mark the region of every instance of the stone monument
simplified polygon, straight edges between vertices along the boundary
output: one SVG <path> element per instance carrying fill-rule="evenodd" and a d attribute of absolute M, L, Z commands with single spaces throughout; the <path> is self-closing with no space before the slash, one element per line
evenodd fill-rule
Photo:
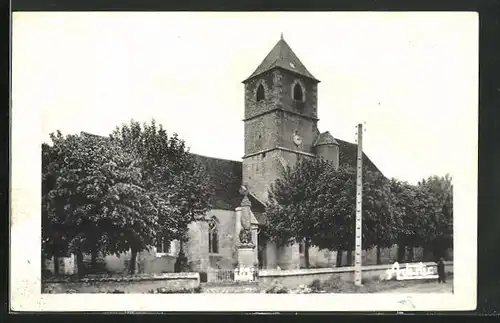
<path fill-rule="evenodd" d="M 240 193 L 243 197 L 240 207 L 236 210 L 237 218 L 237 226 L 239 241 L 236 246 L 237 250 L 238 267 L 253 268 L 255 260 L 255 245 L 252 240 L 251 223 L 251 203 L 248 197 L 248 190 L 246 185 L 242 185 L 240 189 Z"/>

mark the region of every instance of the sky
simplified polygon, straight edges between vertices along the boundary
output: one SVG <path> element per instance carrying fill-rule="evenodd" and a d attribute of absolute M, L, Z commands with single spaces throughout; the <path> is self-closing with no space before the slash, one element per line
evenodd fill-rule
<path fill-rule="evenodd" d="M 17 118 L 40 118 L 40 141 L 50 142 L 49 134 L 59 129 L 65 134 L 84 131 L 106 136 L 116 127 L 133 119 L 142 122 L 154 119 L 170 133 L 178 133 L 194 153 L 232 160 L 241 160 L 244 150 L 243 132 L 244 96 L 242 81 L 252 73 L 279 39 L 281 34 L 309 71 L 321 82 L 318 87 L 319 131 L 328 131 L 337 138 L 354 143 L 357 123 L 364 122 L 363 150 L 385 175 L 414 183 L 427 176 L 453 174 L 459 164 L 475 160 L 477 151 L 478 78 L 478 21 L 475 13 L 372 13 L 368 12 L 332 13 L 252 13 L 72 12 L 13 13 L 12 50 L 12 108 Z"/>

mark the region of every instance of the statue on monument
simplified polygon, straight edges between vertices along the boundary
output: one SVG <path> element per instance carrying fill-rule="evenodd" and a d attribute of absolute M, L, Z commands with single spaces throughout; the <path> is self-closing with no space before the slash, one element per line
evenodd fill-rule
<path fill-rule="evenodd" d="M 246 244 L 252 244 L 251 224 L 251 220 L 249 212 L 242 212 L 241 221 L 241 225 L 242 229 L 240 230 L 239 237 L 241 243 Z M 248 207 L 248 209 L 251 205 L 250 201 L 248 198 L 248 189 L 246 185 L 242 184 L 239 190 L 240 194 L 244 196 L 240 206 Z"/>
<path fill-rule="evenodd" d="M 252 235 L 250 230 L 242 228 L 239 235 L 240 241 L 243 244 L 251 244 L 252 242 Z"/>

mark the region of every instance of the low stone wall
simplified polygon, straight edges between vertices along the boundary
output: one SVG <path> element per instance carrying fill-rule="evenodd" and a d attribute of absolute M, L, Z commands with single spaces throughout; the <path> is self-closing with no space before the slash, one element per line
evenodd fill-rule
<path fill-rule="evenodd" d="M 134 293 L 147 293 L 152 290 L 156 290 L 163 287 L 167 290 L 181 290 L 198 288 L 200 285 L 200 277 L 198 273 L 165 273 L 167 274 L 149 275 L 123 276 L 100 276 L 81 278 L 55 279 L 50 279 L 44 280 L 42 284 L 43 288 L 42 293 L 109 293 L 113 292 Z"/>
<path fill-rule="evenodd" d="M 259 270 L 259 283 L 265 285 L 270 285 L 276 282 L 286 287 L 293 288 L 297 287 L 299 285 L 308 285 L 317 279 L 321 281 L 326 281 L 336 276 L 339 279 L 347 281 L 354 281 L 354 267 L 339 267 L 337 268 L 303 269 L 287 270 Z M 363 279 L 370 280 L 377 280 L 385 278 L 387 270 L 391 268 L 392 264 L 388 265 L 382 265 L 366 266 L 362 267 L 362 271 Z M 448 274 L 453 273 L 453 262 L 445 262 L 445 270 Z M 437 272 L 437 264 L 433 262 L 425 262 L 424 265 L 428 267 L 433 267 L 435 272 Z M 405 268 L 405 264 L 400 264 L 401 269 Z"/>

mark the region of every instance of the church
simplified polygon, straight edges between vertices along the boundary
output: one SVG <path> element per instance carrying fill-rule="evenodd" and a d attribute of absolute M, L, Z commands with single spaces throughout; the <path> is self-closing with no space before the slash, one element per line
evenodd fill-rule
<path fill-rule="evenodd" d="M 295 269 L 304 266 L 304 245 L 278 246 L 267 238 L 261 230 L 266 224 L 265 204 L 269 187 L 280 176 L 282 168 L 288 165 L 293 166 L 299 156 L 314 158 L 320 156 L 337 164 L 346 164 L 356 165 L 357 145 L 334 138 L 328 131 L 320 132 L 317 126 L 318 120 L 318 86 L 320 82 L 302 63 L 282 36 L 253 73 L 243 81 L 244 89 L 244 155 L 241 162 L 194 155 L 197 160 L 204 165 L 215 186 L 215 194 L 212 204 L 212 210 L 207 213 L 208 222 L 197 222 L 190 225 L 187 242 L 182 247 L 188 259 L 191 271 L 205 272 L 209 269 L 232 269 L 236 265 L 237 259 L 236 251 L 239 237 L 238 209 L 242 207 L 243 196 L 240 192 L 240 188 L 243 183 L 248 191 L 246 200 L 251 210 L 252 240 L 255 245 L 255 263 L 261 268 Z M 151 259 L 153 263 L 164 264 L 168 262 L 169 271 L 173 271 L 173 265 L 179 250 L 179 243 L 175 241 L 154 247 L 155 260 Z M 309 260 L 312 267 L 333 267 L 336 262 L 336 253 L 311 247 L 309 251 Z M 379 171 L 367 156 L 363 156 L 365 165 L 375 171 Z M 152 263 L 148 271 L 155 271 Z"/>
<path fill-rule="evenodd" d="M 318 128 L 318 79 L 312 75 L 281 36 L 279 40 L 252 74 L 244 80 L 244 155 L 241 161 L 226 160 L 196 155 L 197 161 L 204 165 L 215 187 L 215 195 L 212 202 L 212 208 L 206 216 L 208 221 L 191 223 L 189 227 L 188 241 L 181 246 L 188 259 L 190 271 L 206 272 L 212 269 L 234 269 L 238 262 L 237 247 L 240 241 L 240 214 L 243 207 L 249 208 L 254 262 L 260 269 L 297 269 L 304 266 L 304 245 L 278 246 L 267 238 L 261 229 L 267 225 L 265 210 L 268 190 L 286 165 L 293 166 L 299 156 L 310 158 L 323 157 L 336 165 L 343 164 L 356 165 L 357 148 L 355 144 L 334 138 L 328 131 L 322 133 Z M 137 261 L 142 272 L 172 272 L 181 244 L 177 241 L 161 243 L 138 255 Z M 333 267 L 336 263 L 336 252 L 309 247 L 309 263 L 313 267 Z M 109 272 L 124 272 L 130 260 L 130 255 L 117 256 L 106 256 L 103 260 Z M 363 252 L 363 264 L 376 263 L 374 252 Z M 372 170 L 380 172 L 365 154 L 362 162 Z M 395 258 L 395 249 L 383 251 L 383 258 Z M 240 193 L 243 184 L 247 192 L 245 196 Z"/>

